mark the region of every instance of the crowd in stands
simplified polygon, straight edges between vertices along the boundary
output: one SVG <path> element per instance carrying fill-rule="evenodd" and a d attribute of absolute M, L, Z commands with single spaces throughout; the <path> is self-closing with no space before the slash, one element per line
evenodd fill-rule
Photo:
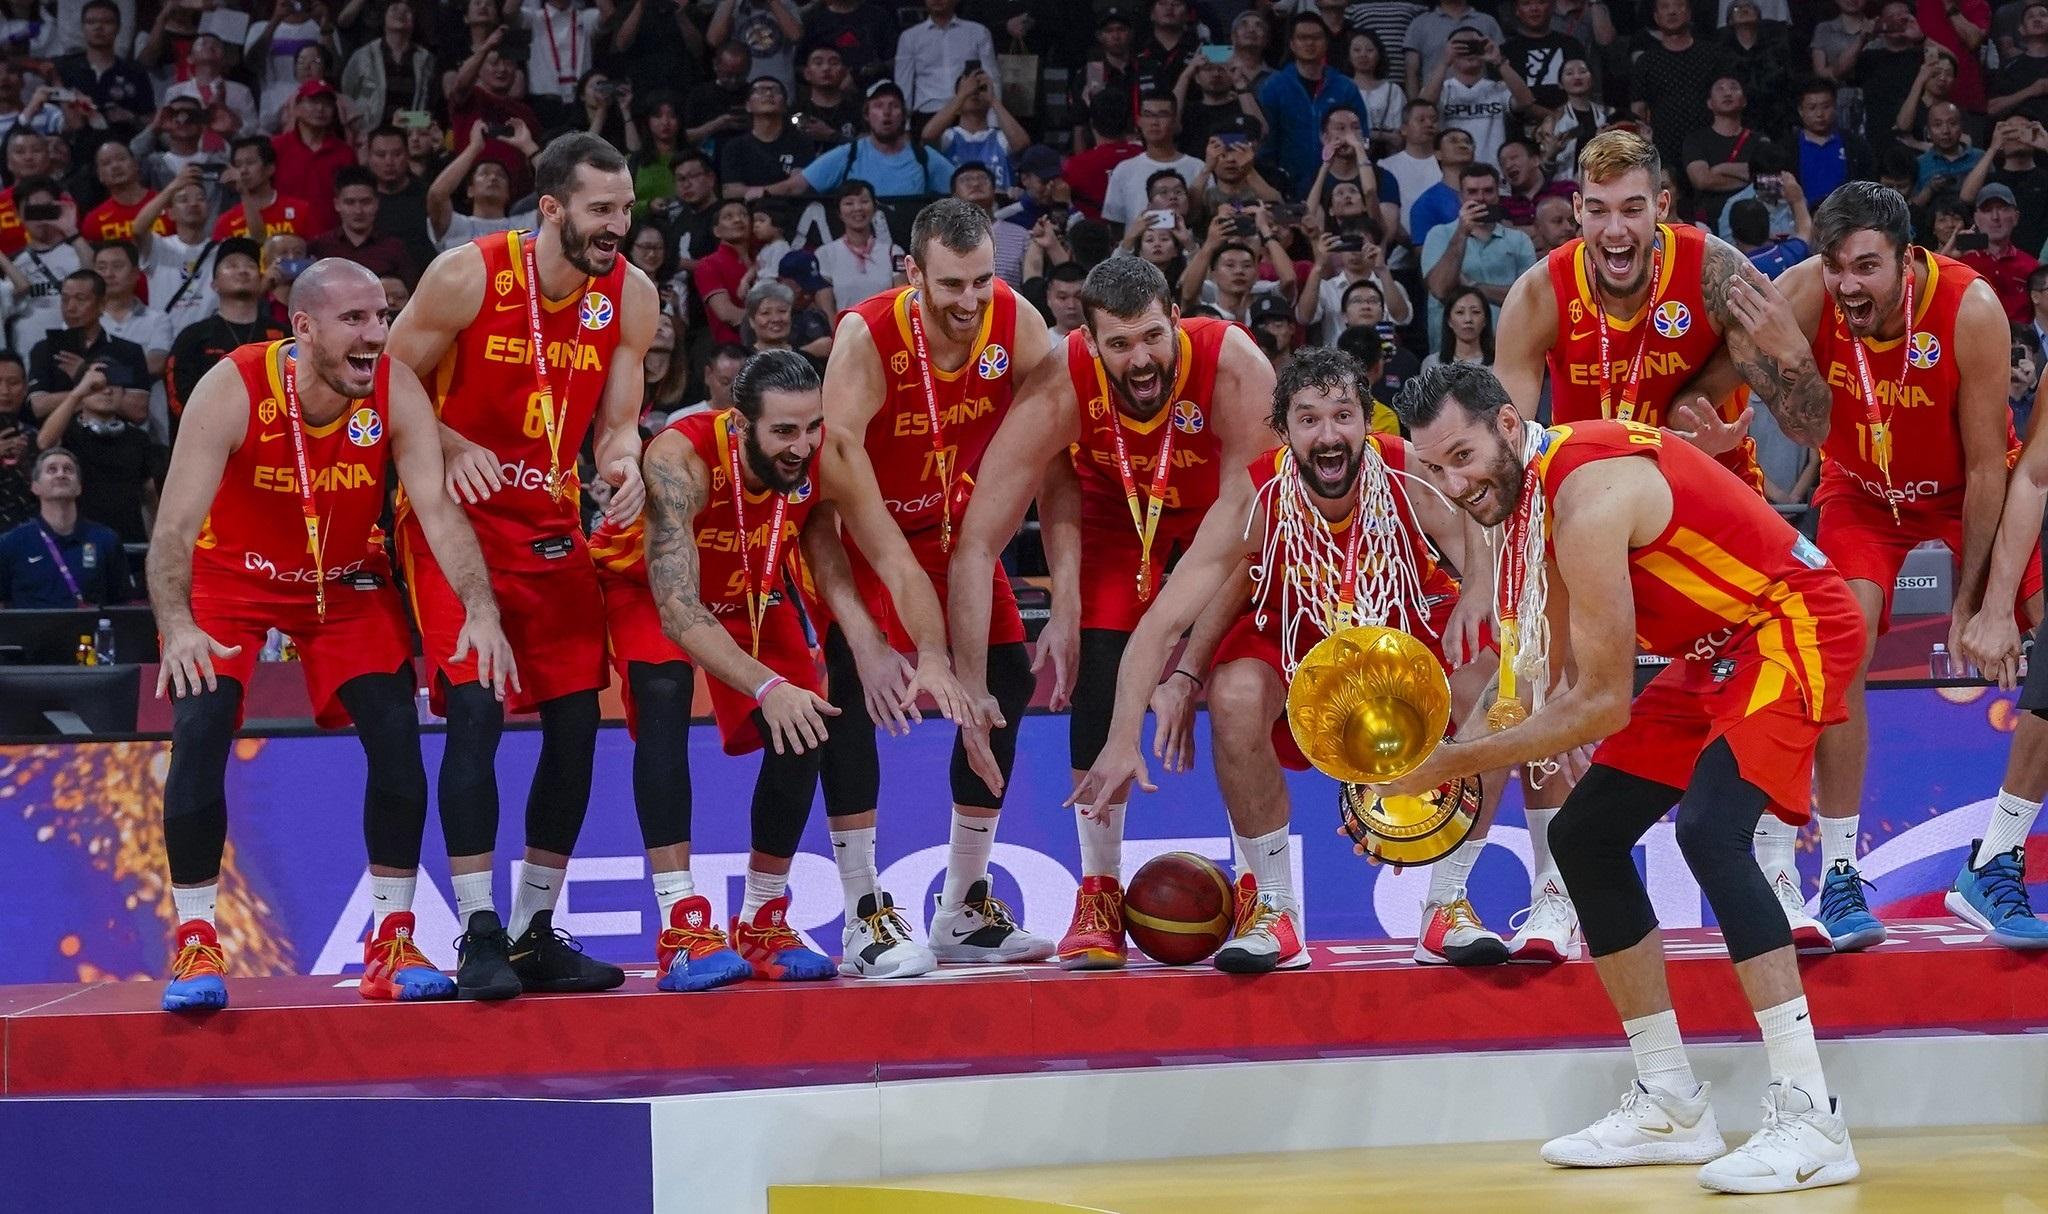
<path fill-rule="evenodd" d="M 1183 309 L 1242 322 L 1279 365 L 1303 344 L 1338 344 L 1377 366 L 1382 401 L 1421 367 L 1448 360 L 1491 362 L 1499 306 L 1514 278 L 1572 236 L 1575 151 L 1604 125 L 1637 123 L 1663 153 L 1674 221 L 1712 229 L 1772 276 L 1811 254 L 1811 210 L 1843 180 L 1875 177 L 1909 196 L 1918 240 L 1985 273 L 2013 322 L 2012 405 L 2024 429 L 2048 341 L 2048 26 L 2048 0 L 1437 0 L 813 0 L 0 0 L 0 317 L 0 528 L 39 528 L 56 545 L 0 539 L 0 597 L 18 606 L 132 594 L 126 569 L 92 558 L 94 596 L 27 570 L 47 552 L 143 541 L 183 399 L 206 368 L 237 345 L 283 335 L 290 282 L 317 257 L 349 257 L 381 275 L 394 313 L 439 250 L 534 221 L 530 159 L 557 133 L 595 131 L 628 153 L 641 203 L 627 253 L 659 286 L 665 312 L 647 366 L 646 426 L 729 402 L 731 378 L 748 352 L 785 346 L 825 360 L 838 311 L 903 280 L 901 243 L 918 206 L 948 193 L 992 211 L 999 273 L 1063 334 L 1077 326 L 1086 269 L 1111 255 L 1151 260 L 1176 284 Z M 1787 443 L 1764 443 L 1773 499 L 1796 504 L 1812 488 L 1814 459 Z"/>

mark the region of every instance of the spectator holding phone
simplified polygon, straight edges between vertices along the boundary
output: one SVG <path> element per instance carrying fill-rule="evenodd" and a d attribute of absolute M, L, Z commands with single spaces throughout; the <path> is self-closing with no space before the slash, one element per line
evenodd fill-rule
<path fill-rule="evenodd" d="M 545 129 L 532 108 L 517 98 L 518 66 L 499 44 L 503 30 L 493 33 L 484 50 L 464 62 L 447 94 L 449 129 L 456 139 L 457 154 L 479 136 L 486 141 L 482 156 L 503 166 L 511 182 L 511 198 L 521 198 L 532 190 L 533 177 L 528 154 L 509 141 L 519 127 L 530 133 Z"/>
<path fill-rule="evenodd" d="M 972 163 L 986 167 L 998 193 L 1007 199 L 1015 193 L 1016 181 L 1011 162 L 1012 154 L 1030 145 L 1026 129 L 1003 107 L 992 77 L 981 65 L 971 65 L 960 77 L 949 100 L 923 124 L 919 138 L 952 161 L 957 168 Z"/>
<path fill-rule="evenodd" d="M 1248 133 L 1225 133 L 1211 137 L 1204 150 L 1203 168 L 1189 184 L 1190 193 L 1201 214 L 1211 214 L 1225 204 L 1243 206 L 1258 202 L 1274 203 L 1281 200 L 1281 194 L 1254 166 L 1255 137 Z"/>
<path fill-rule="evenodd" d="M 48 333 L 66 328 L 59 299 L 65 277 L 87 266 L 92 252 L 79 237 L 76 205 L 61 194 L 58 184 L 48 177 L 17 178 L 11 190 L 26 244 L 11 260 L 16 272 L 8 274 L 13 289 L 11 349 L 32 350 Z M 41 136 L 18 131 L 16 142 L 26 137 L 41 142 Z"/>
<path fill-rule="evenodd" d="M 426 111 L 432 108 L 438 85 L 434 54 L 414 39 L 416 16 L 411 0 L 387 0 L 382 16 L 382 37 L 358 48 L 348 59 L 341 74 L 340 90 L 352 100 L 358 119 L 373 129 L 391 121 L 398 111 Z"/>
<path fill-rule="evenodd" d="M 1505 58 L 1496 42 L 1471 26 L 1456 30 L 1448 41 L 1447 51 L 1427 77 L 1420 95 L 1437 102 L 1440 121 L 1446 128 L 1464 129 L 1474 137 L 1476 159 L 1492 163 L 1509 134 L 1509 119 L 1535 106 L 1535 98 L 1516 70 Z"/>
<path fill-rule="evenodd" d="M 1351 287 L 1363 282 L 1373 282 L 1384 313 L 1390 311 L 1395 325 L 1406 325 L 1412 317 L 1412 306 L 1404 289 L 1393 279 L 1377 229 L 1371 218 L 1360 218 L 1344 222 L 1335 232 L 1322 234 L 1316 241 L 1316 254 L 1299 294 L 1295 316 L 1318 344 L 1332 344 L 1345 327 L 1358 321 L 1349 320 L 1347 302 Z"/>
<path fill-rule="evenodd" d="M 35 439 L 38 428 L 25 413 L 28 384 L 27 370 L 20 355 L 11 350 L 0 350 L 0 532 L 13 527 L 35 514 L 37 500 L 30 487 L 30 477 L 36 449 Z"/>
<path fill-rule="evenodd" d="M 143 421 L 148 415 L 148 384 L 154 380 L 142 347 L 108 333 L 101 322 L 107 290 L 105 280 L 89 268 L 68 273 L 60 287 L 60 311 L 64 326 L 37 343 L 30 354 L 31 408 L 35 416 L 48 419 L 73 390 L 87 366 L 100 366 L 109 410 L 132 421 Z"/>
<path fill-rule="evenodd" d="M 897 43 L 893 78 L 904 91 L 906 110 L 920 129 L 932 114 L 940 110 L 963 71 L 996 63 L 996 53 L 991 33 L 985 25 L 958 16 L 959 0 L 924 0 L 927 19 L 904 30 Z"/>
<path fill-rule="evenodd" d="M 83 493 L 80 460 L 71 452 L 60 447 L 11 457 L 31 473 L 30 488 L 36 503 L 35 516 L 14 524 L 0 538 L 0 604 L 13 609 L 70 609 L 87 606 L 109 606 L 129 601 L 135 595 L 130 568 L 120 535 L 80 510 Z M 0 452 L 12 448 L 12 437 L 0 441 Z"/>
<path fill-rule="evenodd" d="M 1142 146 L 1139 155 L 1119 162 L 1109 174 L 1100 217 L 1114 226 L 1127 225 L 1146 208 L 1149 184 L 1156 174 L 1169 171 L 1178 174 L 1183 184 L 1192 180 L 1203 170 L 1204 161 L 1181 152 L 1177 143 L 1178 111 L 1172 92 L 1156 91 L 1145 95 L 1140 102 L 1138 125 Z"/>
<path fill-rule="evenodd" d="M 2027 286 L 2030 277 L 2040 264 L 2036 257 L 2012 243 L 2019 217 L 2014 193 L 2007 186 L 1992 184 L 1978 192 L 1975 209 L 1975 233 L 1980 239 L 1966 241 L 1967 235 L 1956 238 L 1961 261 L 1985 277 L 1997 295 L 2013 325 L 2029 323 L 2034 313 Z"/>
<path fill-rule="evenodd" d="M 1429 324 L 1433 342 L 1441 343 L 1446 306 L 1466 288 L 1474 288 L 1489 306 L 1488 331 L 1509 288 L 1537 259 L 1528 235 L 1506 224 L 1506 215 L 1499 202 L 1499 173 L 1492 165 L 1476 162 L 1466 167 L 1460 183 L 1461 208 L 1455 221 L 1436 226 L 1422 248 L 1421 266 L 1430 295 Z"/>
<path fill-rule="evenodd" d="M 1753 197 L 1731 202 L 1724 212 L 1723 221 L 1728 230 L 1727 239 L 1766 277 L 1774 280 L 1794 265 L 1806 259 L 1811 253 L 1812 226 L 1810 217 L 1792 234 L 1780 237 L 1773 234 L 1771 214 L 1763 201 Z M 1801 215 L 1806 214 L 1802 204 Z"/>
<path fill-rule="evenodd" d="M 1320 140 L 1324 117 L 1333 109 L 1349 109 L 1365 120 L 1365 107 L 1357 86 L 1346 76 L 1328 68 L 1329 32 L 1320 15 L 1313 11 L 1297 13 L 1288 23 L 1290 63 L 1270 76 L 1259 89 L 1258 100 L 1268 122 L 1267 149 L 1272 159 L 1286 172 L 1290 182 L 1289 197 L 1303 197 L 1319 166 Z"/>
<path fill-rule="evenodd" d="M 1228 47 L 1203 47 L 1203 52 L 1190 60 L 1173 87 L 1180 119 L 1180 148 L 1189 154 L 1201 154 L 1210 139 L 1221 134 L 1235 134 L 1256 140 L 1263 135 L 1266 123 L 1242 68 L 1227 56 Z M 1211 51 L 1226 52 L 1222 58 L 1211 58 Z"/>
<path fill-rule="evenodd" d="M 60 84 L 89 100 L 93 108 L 126 137 L 142 127 L 155 108 L 154 89 L 147 73 L 133 61 L 119 56 L 116 49 L 122 22 L 120 10 L 112 0 L 86 0 L 79 17 L 83 49 L 57 59 L 56 74 Z"/>
<path fill-rule="evenodd" d="M 2040 250 L 2048 236 L 2048 169 L 2039 164 L 2037 153 L 2048 149 L 2048 130 L 2039 122 L 2017 114 L 1997 124 L 1986 156 L 1980 159 L 1963 180 L 1959 192 L 1963 202 L 1974 204 L 1986 184 L 2002 184 L 2013 192 L 2021 216 L 2012 242 L 2024 250 Z"/>
<path fill-rule="evenodd" d="M 247 85 L 224 76 L 227 59 L 226 47 L 217 35 L 201 33 L 194 37 L 187 55 L 188 77 L 168 86 L 164 94 L 164 105 L 186 97 L 200 107 L 203 128 L 230 139 L 245 130 L 253 132 L 257 128 L 258 114 L 255 96 Z"/>
<path fill-rule="evenodd" d="M 537 212 L 506 213 L 511 200 L 511 180 L 501 162 L 483 157 L 487 142 L 482 120 L 476 120 L 462 151 L 441 170 L 426 192 L 427 233 L 438 249 L 444 251 L 491 233 L 533 227 Z M 515 123 L 507 141 L 512 147 L 537 151 L 523 123 Z M 470 209 L 467 215 L 456 211 L 453 205 L 454 195 L 466 185 Z"/>
<path fill-rule="evenodd" d="M 1383 232 L 1399 232 L 1402 196 L 1399 181 L 1386 170 L 1370 162 L 1363 123 L 1355 112 L 1339 109 L 1324 115 L 1322 163 L 1306 194 L 1307 214 L 1314 227 L 1325 228 L 1322 216 L 1333 207 L 1335 193 L 1340 186 L 1351 185 L 1364 199 L 1366 213 L 1371 214 Z"/>
<path fill-rule="evenodd" d="M 148 519 L 168 461 L 168 449 L 155 441 L 144 427 L 119 414 L 117 401 L 126 390 L 109 384 L 109 376 L 124 374 L 117 365 L 96 361 L 85 367 L 74 384 L 44 420 L 37 439 L 46 459 L 52 448 L 63 448 L 75 457 L 80 482 L 76 508 L 87 517 L 110 527 L 121 543 L 148 543 Z"/>
<path fill-rule="evenodd" d="M 1249 326 L 1254 299 L 1270 294 L 1291 302 L 1296 286 L 1293 262 L 1278 239 L 1265 206 L 1223 208 L 1211 221 L 1205 240 L 1192 254 L 1179 284 L 1183 311 L 1191 311 L 1199 305 L 1211 307 L 1222 317 Z M 1262 256 L 1270 262 L 1275 278 L 1263 281 L 1258 276 Z M 1320 27 L 1320 17 L 1312 17 Z"/>

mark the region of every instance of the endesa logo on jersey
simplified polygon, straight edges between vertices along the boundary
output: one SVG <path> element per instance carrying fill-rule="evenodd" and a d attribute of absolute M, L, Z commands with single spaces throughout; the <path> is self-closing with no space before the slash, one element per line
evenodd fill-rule
<path fill-rule="evenodd" d="M 896 515 L 910 515 L 938 509 L 945 498 L 941 492 L 935 490 L 925 496 L 909 499 L 885 498 L 885 505 L 890 513 Z"/>
<path fill-rule="evenodd" d="M 603 329 L 611 323 L 614 315 L 614 308 L 611 300 L 601 292 L 591 291 L 585 295 L 579 306 L 579 321 L 583 328 L 594 331 Z"/>
<path fill-rule="evenodd" d="M 500 469 L 502 477 L 507 487 L 536 492 L 546 492 L 547 470 L 543 467 L 530 465 L 523 459 L 516 462 L 501 462 Z M 573 489 L 576 485 L 572 460 L 572 466 L 563 470 L 563 475 Z"/>
<path fill-rule="evenodd" d="M 323 573 L 313 569 L 279 569 L 274 562 L 257 552 L 244 551 L 244 572 L 260 573 L 272 581 L 290 584 L 307 584 L 317 581 L 338 581 L 361 572 L 365 561 L 358 560 L 343 566 L 328 569 Z"/>

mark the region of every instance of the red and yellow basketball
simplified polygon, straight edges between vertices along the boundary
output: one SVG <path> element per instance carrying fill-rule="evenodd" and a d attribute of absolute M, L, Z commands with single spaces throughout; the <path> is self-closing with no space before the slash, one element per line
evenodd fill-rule
<path fill-rule="evenodd" d="M 1201 961 L 1217 951 L 1230 934 L 1233 898 L 1229 881 L 1219 867 L 1205 857 L 1178 850 L 1155 857 L 1140 868 L 1126 888 L 1123 911 L 1126 930 L 1133 943 L 1148 956 L 1166 965 L 1185 965 Z"/>

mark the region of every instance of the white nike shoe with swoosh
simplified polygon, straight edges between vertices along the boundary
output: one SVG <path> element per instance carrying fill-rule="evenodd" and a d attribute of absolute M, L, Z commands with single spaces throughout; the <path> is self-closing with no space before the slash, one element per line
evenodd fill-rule
<path fill-rule="evenodd" d="M 1676 1164 L 1702 1164 L 1721 1156 L 1727 1151 L 1710 1102 L 1710 1085 L 1703 1083 L 1690 1099 L 1677 1097 L 1634 1081 L 1625 1092 L 1617 1108 L 1583 1130 L 1546 1142 L 1539 1152 L 1543 1161 L 1563 1167 L 1613 1167 Z"/>
<path fill-rule="evenodd" d="M 1830 1099 L 1830 1109 L 1817 1108 L 1810 1095 L 1786 1077 L 1771 1082 L 1763 1099 L 1764 1123 L 1740 1148 L 1702 1167 L 1698 1179 L 1702 1187 L 1721 1192 L 1748 1194 L 1776 1193 L 1842 1184 L 1855 1179 L 1861 1173 L 1845 1123 L 1839 1114 L 1839 1100 Z"/>
<path fill-rule="evenodd" d="M 1045 961 L 1053 955 L 1057 942 L 1029 932 L 1016 922 L 1006 904 L 992 895 L 986 878 L 971 884 L 962 903 L 947 907 L 941 897 L 935 897 L 936 906 L 927 935 L 931 950 L 940 963 L 977 964 Z"/>

